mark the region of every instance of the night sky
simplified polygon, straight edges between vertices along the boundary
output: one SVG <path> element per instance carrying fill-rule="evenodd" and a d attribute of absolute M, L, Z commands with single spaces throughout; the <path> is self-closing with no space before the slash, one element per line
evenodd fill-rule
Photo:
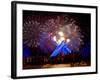
<path fill-rule="evenodd" d="M 76 52 L 81 54 L 83 58 L 90 57 L 91 45 L 90 37 L 91 31 L 90 31 L 91 26 L 90 19 L 91 21 L 90 16 L 91 16 L 90 14 L 76 13 L 72 13 L 52 12 L 34 11 L 25 11 L 24 9 L 23 14 L 23 55 L 24 57 L 31 56 L 50 56 L 52 53 L 60 43 L 61 43 L 64 39 L 65 43 L 71 51 L 71 53 L 73 52 L 77 53 Z"/>

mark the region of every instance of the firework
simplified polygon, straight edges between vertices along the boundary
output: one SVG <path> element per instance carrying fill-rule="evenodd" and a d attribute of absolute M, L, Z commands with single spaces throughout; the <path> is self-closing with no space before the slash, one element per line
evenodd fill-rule
<path fill-rule="evenodd" d="M 80 49 L 80 45 L 81 46 L 83 41 L 82 38 L 83 34 L 82 36 L 80 28 L 77 24 L 76 26 L 76 21 L 70 17 L 69 18 L 68 14 L 57 15 L 51 16 L 53 15 L 35 15 L 33 14 L 32 16 L 28 16 L 26 19 L 25 21 L 24 19 L 23 26 L 23 43 L 30 47 L 38 47 L 45 51 L 45 52 L 49 53 L 53 51 L 62 41 L 66 41 L 65 42 L 69 48 L 73 51 L 78 51 Z"/>

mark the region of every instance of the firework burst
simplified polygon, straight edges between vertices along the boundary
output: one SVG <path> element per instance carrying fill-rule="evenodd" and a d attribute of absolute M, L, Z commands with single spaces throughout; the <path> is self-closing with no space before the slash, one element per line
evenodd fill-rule
<path fill-rule="evenodd" d="M 76 26 L 76 21 L 69 16 L 67 15 L 69 14 L 63 15 L 64 14 L 60 15 L 54 15 L 56 16 L 48 15 L 35 15 L 33 14 L 32 16 L 28 16 L 26 19 L 25 21 L 24 19 L 23 26 L 23 43 L 30 47 L 39 47 L 45 51 L 48 52 L 53 51 L 58 44 L 59 44 L 64 40 L 70 49 L 74 51 L 78 51 L 79 50 L 81 45 L 82 45 L 83 39 L 82 41 L 83 34 L 82 36 L 80 28 L 77 24 Z"/>

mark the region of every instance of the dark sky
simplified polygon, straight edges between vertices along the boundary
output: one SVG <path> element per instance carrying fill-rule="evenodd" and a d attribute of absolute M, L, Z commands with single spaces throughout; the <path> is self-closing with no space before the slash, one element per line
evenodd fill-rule
<path fill-rule="evenodd" d="M 84 40 L 87 41 L 88 40 L 89 42 L 90 38 L 91 30 L 90 32 L 91 28 L 91 24 L 90 26 L 91 22 L 90 23 L 91 18 L 90 20 L 91 16 L 90 18 L 91 15 L 86 13 L 82 14 L 84 13 L 69 13 L 65 12 L 67 13 L 58 12 L 54 13 L 56 12 L 50 12 L 36 11 L 25 11 L 24 9 L 23 14 L 23 19 L 25 19 L 29 16 L 32 16 L 34 14 L 35 15 L 39 15 L 46 16 L 44 15 L 49 16 L 53 16 L 60 15 L 64 14 L 63 15 L 67 14 L 71 17 L 76 20 L 77 24 L 80 26 L 82 34 L 85 36 Z"/>
<path fill-rule="evenodd" d="M 83 41 L 85 42 L 83 43 L 90 43 L 91 41 L 90 40 L 90 36 L 91 32 L 90 34 L 91 30 L 90 32 L 91 28 L 90 30 L 91 26 L 90 23 L 91 25 L 90 19 L 91 21 L 90 16 L 92 15 L 88 14 L 83 13 L 85 14 L 81 13 L 69 13 L 65 12 L 67 13 L 58 12 L 54 13 L 56 12 L 50 12 L 36 11 L 25 11 L 24 9 L 23 14 L 23 20 L 26 20 L 27 22 L 27 18 L 33 16 L 31 15 L 35 15 L 37 16 L 33 18 L 35 19 L 39 18 L 38 15 L 39 15 L 41 19 L 39 20 L 44 21 L 48 16 L 48 18 L 52 16 L 52 18 L 55 18 L 58 14 L 58 16 L 67 15 L 75 20 L 77 25 L 80 26 L 81 31 L 82 35 L 84 35 Z M 34 49 L 36 50 L 35 47 Z"/>

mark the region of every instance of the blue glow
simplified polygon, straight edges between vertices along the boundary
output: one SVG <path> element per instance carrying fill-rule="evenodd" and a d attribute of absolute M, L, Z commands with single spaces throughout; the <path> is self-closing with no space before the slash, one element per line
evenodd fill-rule
<path fill-rule="evenodd" d="M 31 53 L 29 48 L 28 47 L 24 45 L 23 50 L 23 54 L 24 58 L 27 57 L 29 57 Z"/>
<path fill-rule="evenodd" d="M 63 51 L 64 53 L 65 54 L 71 53 L 71 50 L 67 47 L 66 43 L 62 49 L 62 53 Z"/>
<path fill-rule="evenodd" d="M 91 49 L 90 51 L 91 47 L 89 42 L 87 42 L 83 48 L 81 50 L 81 54 L 83 58 L 89 57 L 90 55 L 90 53 Z"/>
<path fill-rule="evenodd" d="M 64 52 L 62 53 L 67 54 L 71 52 L 71 51 L 68 47 L 66 43 L 63 41 L 62 40 L 61 44 L 59 44 L 50 56 L 50 57 L 54 57 L 57 56 L 60 52 Z"/>

